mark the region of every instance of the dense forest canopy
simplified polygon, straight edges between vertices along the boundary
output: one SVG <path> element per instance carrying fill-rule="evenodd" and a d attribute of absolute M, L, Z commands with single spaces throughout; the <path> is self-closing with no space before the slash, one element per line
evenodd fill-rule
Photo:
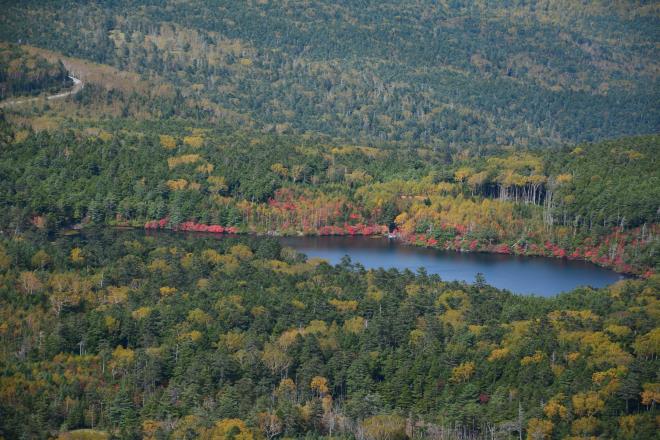
<path fill-rule="evenodd" d="M 429 1 L 286 1 L 124 1 L 108 2 L 65 1 L 41 2 L 1 2 L 0 39 L 47 48 L 173 83 L 185 95 L 219 119 L 228 112 L 240 114 L 245 124 L 276 131 L 319 132 L 354 142 L 396 142 L 467 146 L 526 145 L 537 147 L 658 131 L 658 12 L 654 2 L 579 2 L 550 0 L 517 2 Z"/>
<path fill-rule="evenodd" d="M 72 84 L 67 71 L 61 62 L 53 63 L 39 56 L 31 56 L 15 45 L 0 44 L 0 100 L 11 96 L 37 94 L 44 91 L 56 91 Z"/>
<path fill-rule="evenodd" d="M 0 426 L 0 438 L 269 440 L 291 438 L 376 440 L 433 439 L 656 439 L 660 398 L 660 223 L 659 6 L 653 1 L 506 0 L 502 1 L 214 0 L 0 1 Z M 260 235 L 388 235 L 406 244 L 445 250 L 585 260 L 631 276 L 605 289 L 579 288 L 552 298 L 520 297 L 487 285 L 481 275 L 471 284 L 445 281 L 424 271 L 367 270 L 347 259 L 337 266 L 311 259 Z M 12 95 L 48 95 L 68 86 L 71 73 L 85 85 L 54 100 L 6 98 Z"/>
<path fill-rule="evenodd" d="M 407 438 L 463 438 L 460 433 L 477 432 L 508 439 L 525 431 L 529 438 L 654 438 L 658 397 L 658 279 L 622 281 L 605 290 L 580 289 L 553 299 L 516 297 L 482 284 L 447 283 L 436 276 L 381 270 L 368 272 L 348 260 L 335 267 L 305 258 L 271 239 L 216 239 L 110 231 L 46 240 L 31 236 L 1 242 L 0 254 L 1 428 L 6 438 L 41 437 L 47 432 L 95 428 L 114 432 L 119 438 L 177 438 L 242 439 L 327 435 L 373 439 Z"/>

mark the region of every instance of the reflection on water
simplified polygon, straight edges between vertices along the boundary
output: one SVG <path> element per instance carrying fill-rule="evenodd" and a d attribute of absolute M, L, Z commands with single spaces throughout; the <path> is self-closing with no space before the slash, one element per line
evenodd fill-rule
<path fill-rule="evenodd" d="M 289 246 L 312 257 L 319 257 L 327 260 L 332 264 L 337 264 L 347 254 L 353 262 L 362 264 L 366 268 L 391 268 L 416 270 L 422 266 L 430 274 L 438 274 L 443 279 L 473 282 L 477 273 L 483 273 L 488 284 L 516 293 L 549 296 L 581 286 L 603 287 L 623 278 L 620 274 L 599 267 L 587 262 L 537 257 L 528 257 L 492 254 L 463 253 L 401 245 L 395 241 L 379 238 L 355 237 L 282 237 L 281 241 L 283 245 Z"/>

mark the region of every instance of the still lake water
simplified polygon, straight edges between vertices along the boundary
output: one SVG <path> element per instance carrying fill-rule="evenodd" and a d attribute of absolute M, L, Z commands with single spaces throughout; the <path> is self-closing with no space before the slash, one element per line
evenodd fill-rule
<path fill-rule="evenodd" d="M 347 254 L 353 263 L 361 263 L 366 269 L 385 268 L 408 269 L 415 271 L 422 266 L 429 274 L 438 274 L 442 279 L 474 282 L 476 273 L 482 273 L 488 284 L 519 294 L 531 294 L 539 296 L 550 296 L 582 286 L 603 287 L 622 279 L 622 275 L 586 262 L 550 258 L 474 253 L 463 253 L 403 245 L 395 241 L 382 238 L 356 237 L 283 237 L 279 239 L 283 245 L 291 247 L 311 257 L 320 257 L 332 264 L 337 264 Z"/>

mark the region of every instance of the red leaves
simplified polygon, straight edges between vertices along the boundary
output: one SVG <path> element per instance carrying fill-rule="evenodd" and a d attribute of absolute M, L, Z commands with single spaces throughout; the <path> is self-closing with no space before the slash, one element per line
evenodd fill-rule
<path fill-rule="evenodd" d="M 328 225 L 322 226 L 318 228 L 318 235 L 323 236 L 328 236 L 332 235 L 341 236 L 348 235 L 353 236 L 358 235 L 365 236 L 386 234 L 388 230 L 387 226 L 383 225 L 366 225 L 361 223 L 354 225 L 350 225 L 346 223 L 342 226 Z"/>
<path fill-rule="evenodd" d="M 201 224 L 190 221 L 185 222 L 173 227 L 169 227 L 169 218 L 163 218 L 165 219 L 148 221 L 144 224 L 145 229 L 151 229 L 155 230 L 160 229 L 171 229 L 179 231 L 199 232 L 222 233 L 227 233 L 234 234 L 239 232 L 237 228 L 232 226 L 226 227 L 219 225 L 211 225 Z"/>

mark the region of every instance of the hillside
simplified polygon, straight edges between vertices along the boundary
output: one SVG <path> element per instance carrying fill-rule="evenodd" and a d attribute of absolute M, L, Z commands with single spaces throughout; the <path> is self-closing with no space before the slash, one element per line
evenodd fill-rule
<path fill-rule="evenodd" d="M 660 4 L 645 0 L 210 0 L 0 1 L 0 96 L 45 94 L 66 86 L 69 73 L 83 82 L 52 99 L 10 98 L 0 105 L 0 439 L 394 440 L 561 440 L 655 439 L 660 431 L 660 47 Z M 369 257 L 342 247 L 332 248 L 333 265 L 285 246 L 298 240 L 318 243 L 359 242 L 403 250 L 368 264 Z M 548 287 L 555 297 L 538 297 L 495 288 L 497 277 Z M 570 278 L 574 272 L 604 275 Z"/>
<path fill-rule="evenodd" d="M 184 1 L 158 2 L 125 0 L 113 2 L 2 2 L 4 13 L 0 19 L 0 39 L 43 47 L 141 74 L 145 78 L 161 77 L 203 109 L 205 116 L 217 120 L 229 112 L 240 114 L 242 124 L 279 132 L 317 132 L 353 142 L 366 142 L 489 147 L 508 145 L 545 146 L 656 132 L 660 127 L 658 108 L 658 7 L 651 2 L 575 2 L 554 0 L 515 2 L 503 6 L 490 2 L 437 2 L 355 1 L 221 2 Z"/>

